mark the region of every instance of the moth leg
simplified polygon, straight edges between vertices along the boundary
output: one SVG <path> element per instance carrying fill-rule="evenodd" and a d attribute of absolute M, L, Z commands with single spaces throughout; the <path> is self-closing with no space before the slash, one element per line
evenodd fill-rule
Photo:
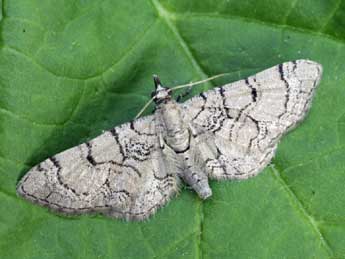
<path fill-rule="evenodd" d="M 182 98 L 190 94 L 192 89 L 191 85 L 190 87 L 189 87 L 182 93 L 177 96 L 176 101 L 179 102 L 183 99 Z"/>

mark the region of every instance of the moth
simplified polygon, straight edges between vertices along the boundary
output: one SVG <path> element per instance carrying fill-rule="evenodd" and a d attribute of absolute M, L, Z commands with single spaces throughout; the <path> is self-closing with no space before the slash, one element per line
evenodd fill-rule
<path fill-rule="evenodd" d="M 17 186 L 17 193 L 30 201 L 64 214 L 102 213 L 107 216 L 129 220 L 143 220 L 153 214 L 179 192 L 182 181 L 190 186 L 201 199 L 208 199 L 212 194 L 208 179 L 225 180 L 243 180 L 256 175 L 270 163 L 281 137 L 304 119 L 310 107 L 314 92 L 321 78 L 322 68 L 320 64 L 309 60 L 297 60 L 275 66 L 242 80 L 209 90 L 182 103 L 178 102 L 172 98 L 172 88 L 164 87 L 158 77 L 154 77 L 155 89 L 153 96 L 155 111 L 153 115 L 145 116 L 106 131 L 94 139 L 53 156 L 32 168 L 20 181 Z"/>

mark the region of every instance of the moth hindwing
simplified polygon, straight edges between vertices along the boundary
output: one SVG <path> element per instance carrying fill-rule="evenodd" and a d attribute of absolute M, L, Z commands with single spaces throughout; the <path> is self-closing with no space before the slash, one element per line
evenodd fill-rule
<path fill-rule="evenodd" d="M 142 220 L 153 214 L 176 194 L 182 181 L 191 186 L 203 200 L 213 195 L 208 183 L 209 179 L 236 179 L 241 180 L 257 175 L 271 161 L 281 137 L 303 120 L 309 110 L 314 92 L 321 78 L 322 67 L 315 62 L 307 60 L 298 60 L 281 64 L 239 81 L 215 88 L 190 99 L 183 103 L 176 102 L 171 95 L 171 89 L 162 86 L 159 79 L 155 77 L 154 101 L 156 105 L 155 113 L 116 127 L 85 143 L 67 150 L 47 159 L 34 167 L 22 178 L 17 187 L 18 194 L 31 201 L 66 214 L 76 214 L 99 212 L 111 217 L 124 218 L 128 220 Z"/>

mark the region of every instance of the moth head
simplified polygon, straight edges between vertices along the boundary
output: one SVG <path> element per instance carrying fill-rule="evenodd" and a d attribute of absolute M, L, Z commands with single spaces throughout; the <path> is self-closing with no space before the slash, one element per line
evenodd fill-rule
<path fill-rule="evenodd" d="M 157 75 L 153 75 L 154 82 L 155 86 L 155 91 L 152 92 L 151 95 L 154 99 L 153 99 L 156 104 L 158 104 L 166 101 L 171 100 L 171 94 L 172 92 L 170 88 L 164 87 L 162 85 L 158 76 Z"/>

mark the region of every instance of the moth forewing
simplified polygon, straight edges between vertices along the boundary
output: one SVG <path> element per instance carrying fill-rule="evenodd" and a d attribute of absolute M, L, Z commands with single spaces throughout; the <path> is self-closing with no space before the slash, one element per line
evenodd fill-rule
<path fill-rule="evenodd" d="M 79 214 L 97 212 L 113 217 L 131 220 L 142 220 L 155 213 L 157 209 L 163 205 L 178 193 L 181 179 L 193 188 L 202 199 L 212 196 L 212 191 L 208 184 L 208 179 L 245 179 L 257 175 L 271 161 L 281 137 L 300 122 L 305 117 L 322 74 L 322 67 L 318 63 L 307 60 L 297 60 L 275 66 L 242 80 L 209 90 L 182 103 L 176 102 L 171 96 L 172 89 L 186 87 L 180 86 L 170 89 L 162 86 L 159 80 L 155 78 L 156 89 L 152 99 L 156 105 L 155 113 L 118 126 L 87 142 L 51 157 L 34 167 L 22 178 L 17 187 L 18 194 L 31 201 L 66 214 Z"/>

